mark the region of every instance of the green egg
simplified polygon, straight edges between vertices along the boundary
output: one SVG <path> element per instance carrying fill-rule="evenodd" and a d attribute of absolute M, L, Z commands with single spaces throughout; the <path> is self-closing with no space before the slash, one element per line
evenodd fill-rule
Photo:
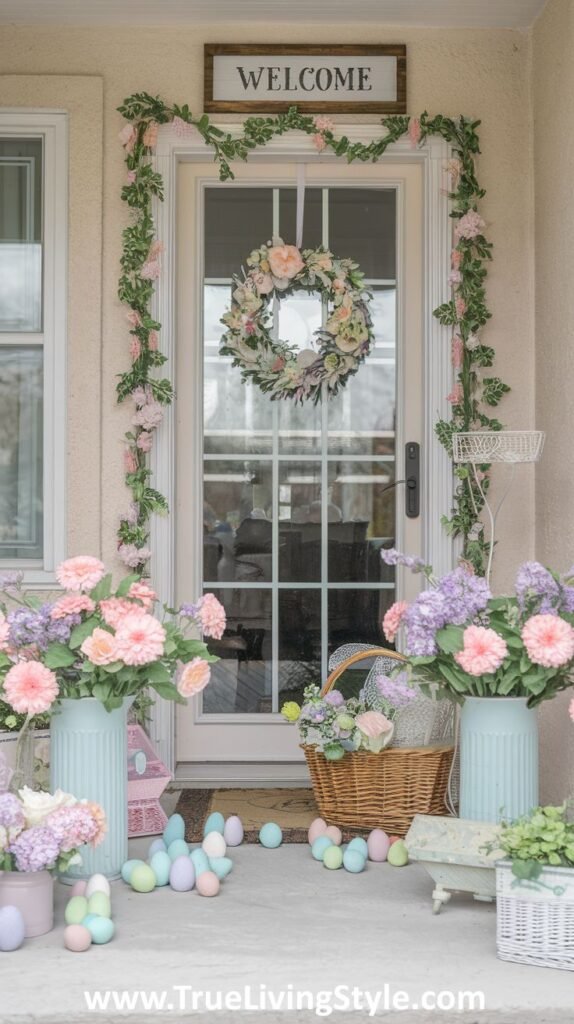
<path fill-rule="evenodd" d="M 143 864 L 135 867 L 132 872 L 130 881 L 133 889 L 137 892 L 146 893 L 153 891 L 156 885 L 156 877 L 150 866 Z"/>
<path fill-rule="evenodd" d="M 400 867 L 408 864 L 408 851 L 405 842 L 402 840 L 398 840 L 390 846 L 387 857 L 387 860 L 390 865 Z"/>
<path fill-rule="evenodd" d="M 92 936 L 92 940 L 94 944 L 104 944 L 108 942 L 112 939 L 115 930 L 113 922 L 108 918 L 94 916 L 86 925 Z"/>
<path fill-rule="evenodd" d="M 82 896 L 73 896 L 68 902 L 65 909 L 65 920 L 66 924 L 81 924 L 87 913 L 89 908 L 87 899 Z"/>
<path fill-rule="evenodd" d="M 326 868 L 333 870 L 341 868 L 343 861 L 343 854 L 340 847 L 333 845 L 326 849 L 323 855 L 323 863 Z"/>
<path fill-rule="evenodd" d="M 131 884 L 131 875 L 134 868 L 138 866 L 144 865 L 144 861 L 139 859 L 133 859 L 125 861 L 121 869 L 122 878 L 127 884 Z"/>
<path fill-rule="evenodd" d="M 88 912 L 105 918 L 111 918 L 111 905 L 110 898 L 104 893 L 99 891 L 92 894 L 88 901 Z"/>

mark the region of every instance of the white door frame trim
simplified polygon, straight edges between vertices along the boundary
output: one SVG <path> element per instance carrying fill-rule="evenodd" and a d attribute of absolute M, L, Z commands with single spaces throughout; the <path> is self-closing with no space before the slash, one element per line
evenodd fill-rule
<path fill-rule="evenodd" d="M 423 366 L 424 426 L 422 444 L 422 471 L 421 506 L 433 508 L 433 515 L 424 517 L 423 556 L 439 575 L 453 567 L 453 544 L 441 525 L 441 515 L 450 515 L 453 501 L 453 480 L 452 465 L 436 436 L 434 428 L 438 416 L 449 419 L 449 405 L 445 398 L 451 387 L 450 329 L 441 325 L 433 315 L 433 310 L 449 298 L 448 279 L 452 241 L 452 225 L 449 204 L 444 194 L 445 165 L 451 154 L 449 144 L 437 137 L 430 137 L 417 149 L 403 139 L 391 145 L 381 160 L 387 163 L 420 163 L 423 168 L 424 189 L 423 330 Z M 163 270 L 155 293 L 153 314 L 162 324 L 160 348 L 168 358 L 163 373 L 176 385 L 176 245 L 177 167 L 183 161 L 210 162 L 213 154 L 198 133 L 187 139 L 179 138 L 171 124 L 160 128 L 154 162 L 164 181 L 164 201 L 154 203 L 154 215 L 158 238 L 164 243 Z M 171 605 L 175 599 L 175 517 L 154 516 L 151 524 L 152 576 L 161 600 Z M 155 485 L 167 498 L 171 509 L 175 508 L 175 407 L 168 407 L 153 451 L 151 465 Z M 291 131 L 250 154 L 249 162 L 340 162 L 340 158 L 324 152 L 319 156 L 310 136 Z M 173 703 L 158 699 L 152 712 L 151 735 L 162 759 L 171 771 L 175 771 L 175 717 Z M 358 123 L 336 127 L 352 141 L 365 141 L 380 136 L 380 127 Z M 232 133 L 237 131 L 237 124 L 221 124 L 217 126 Z M 201 411 L 197 408 L 196 429 L 201 432 Z"/>

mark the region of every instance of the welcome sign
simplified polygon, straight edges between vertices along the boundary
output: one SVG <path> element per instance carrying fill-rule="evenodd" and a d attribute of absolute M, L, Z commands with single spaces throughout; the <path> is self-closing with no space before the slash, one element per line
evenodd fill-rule
<path fill-rule="evenodd" d="M 322 46 L 276 45 L 272 46 L 209 44 L 205 46 L 204 111 L 211 112 L 280 112 L 294 106 L 305 112 L 406 113 L 406 45 L 356 45 Z"/>

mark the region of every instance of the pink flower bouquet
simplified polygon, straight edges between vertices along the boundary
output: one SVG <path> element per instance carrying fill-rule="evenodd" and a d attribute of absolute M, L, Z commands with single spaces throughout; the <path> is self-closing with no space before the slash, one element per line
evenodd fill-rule
<path fill-rule="evenodd" d="M 62 871 L 74 864 L 81 864 L 80 848 L 88 843 L 96 847 L 103 839 L 107 830 L 104 812 L 100 806 L 92 802 L 78 800 L 72 795 L 58 790 L 53 794 L 45 792 L 36 792 L 26 787 L 16 795 L 12 793 L 0 793 L 0 870 L 8 871 L 31 872 L 54 869 Z"/>

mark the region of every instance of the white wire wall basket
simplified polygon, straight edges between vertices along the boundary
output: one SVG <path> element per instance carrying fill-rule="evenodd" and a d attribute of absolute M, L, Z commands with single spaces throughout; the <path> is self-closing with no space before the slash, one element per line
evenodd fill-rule
<path fill-rule="evenodd" d="M 545 434 L 541 431 L 503 430 L 505 431 L 478 431 L 454 433 L 453 438 L 453 460 L 457 463 L 485 464 L 490 463 L 531 463 L 539 460 L 544 446 Z"/>

